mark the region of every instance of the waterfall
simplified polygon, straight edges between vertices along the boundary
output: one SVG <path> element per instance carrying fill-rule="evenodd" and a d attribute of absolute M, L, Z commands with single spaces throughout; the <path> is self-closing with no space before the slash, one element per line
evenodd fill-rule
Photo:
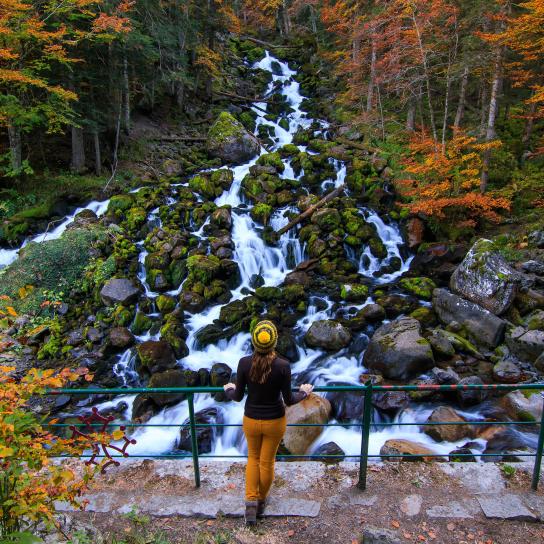
<path fill-rule="evenodd" d="M 263 240 L 260 227 L 250 217 L 251 203 L 244 203 L 241 188 L 242 181 L 259 157 L 255 157 L 246 163 L 233 168 L 233 183 L 214 201 L 218 206 L 231 205 L 233 256 L 239 267 L 242 284 L 232 292 L 231 301 L 243 298 L 254 275 L 260 275 L 267 286 L 276 286 L 282 283 L 286 275 L 308 257 L 294 229 L 283 234 L 275 247 L 268 246 Z M 338 309 L 330 299 L 311 295 L 306 313 L 294 329 L 298 347 L 298 358 L 291 366 L 294 383 L 304 380 L 319 385 L 335 382 L 359 384 L 359 376 L 364 370 L 361 363 L 362 355 L 344 350 L 332 355 L 317 349 L 306 348 L 300 340 L 315 320 L 334 318 Z M 260 125 L 269 125 L 273 141 L 272 150 L 291 143 L 297 130 L 316 124 L 315 136 L 323 135 L 328 126 L 326 122 L 311 119 L 301 108 L 304 98 L 301 94 L 299 83 L 292 78 L 297 74 L 286 64 L 267 53 L 254 67 L 269 71 L 273 76 L 264 95 L 280 91 L 293 110 L 287 115 L 289 130 L 265 118 L 266 103 L 255 104 L 252 109 L 256 115 L 256 135 Z M 226 363 L 235 371 L 239 359 L 251 351 L 250 334 L 239 333 L 227 339 L 201 348 L 197 341 L 197 332 L 219 318 L 222 305 L 215 305 L 199 313 L 186 316 L 188 355 L 178 361 L 180 365 L 191 370 L 210 369 L 216 361 Z M 368 223 L 373 224 L 387 251 L 384 259 L 374 257 L 367 246 L 358 256 L 352 250 L 352 259 L 359 259 L 359 273 L 377 283 L 391 282 L 408 270 L 411 259 L 402 255 L 403 240 L 397 224 L 386 224 L 374 210 L 361 207 L 359 211 Z M 179 426 L 188 416 L 188 403 L 184 401 L 174 406 L 165 408 L 150 419 L 148 424 L 173 426 L 139 428 L 132 434 L 138 443 L 130 449 L 132 454 L 153 455 L 171 451 L 179 434 Z M 333 440 L 349 455 L 358 455 L 360 448 L 360 429 L 347 425 L 343 427 L 330 427 L 323 432 L 314 446 Z M 370 452 L 376 455 L 386 439 L 408 437 L 427 444 L 433 441 L 417 427 L 391 426 L 371 432 Z M 225 427 L 217 430 L 214 436 L 212 454 L 227 456 L 246 452 L 240 427 Z M 218 403 L 209 395 L 195 395 L 195 411 L 213 407 L 219 411 L 224 423 L 241 424 L 244 403 Z M 134 349 L 129 349 L 118 357 L 113 370 L 122 385 L 130 385 L 138 379 L 134 366 Z M 91 202 L 86 208 L 79 208 L 53 230 L 26 241 L 41 241 L 58 237 L 83 209 L 90 209 L 98 215 L 104 214 L 109 204 L 105 202 Z M 337 175 L 321 184 L 324 191 L 343 185 L 346 175 L 346 165 L 341 161 L 332 158 L 330 163 Z M 136 243 L 140 253 L 138 276 L 149 299 L 159 296 L 148 285 L 144 263 L 147 253 L 142 240 Z M 289 212 L 297 212 L 292 205 L 276 210 L 270 220 L 271 227 L 275 230 L 287 225 Z M 423 421 L 429 411 L 419 407 L 399 413 L 398 422 Z M 122 400 L 128 405 L 123 417 L 129 420 L 135 396 L 128 395 L 97 405 L 99 409 L 113 408 Z M 0 250 L 0 266 L 8 264 L 17 258 L 17 250 Z M 285 179 L 297 179 L 287 157 L 283 162 L 285 169 L 281 176 Z M 192 236 L 204 239 L 209 217 L 203 225 L 193 227 Z M 160 226 L 157 208 L 148 215 L 148 222 L 154 226 Z M 136 337 L 137 342 L 159 338 L 161 333 L 148 333 Z M 379 272 L 395 257 L 399 266 L 392 272 Z M 439 453 L 451 451 L 452 444 L 432 444 Z M 370 298 L 362 304 L 349 304 L 350 308 L 361 308 L 372 302 Z M 171 195 L 165 204 L 172 206 L 177 201 Z M 175 296 L 181 292 L 181 286 L 168 293 Z M 304 146 L 297 146 L 300 150 L 315 154 Z M 178 186 L 187 184 L 172 185 L 172 195 Z M 260 155 L 268 152 L 260 149 Z"/>

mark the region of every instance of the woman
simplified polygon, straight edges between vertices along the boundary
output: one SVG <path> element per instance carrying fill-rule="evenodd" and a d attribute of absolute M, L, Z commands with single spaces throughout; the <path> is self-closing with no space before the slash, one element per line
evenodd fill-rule
<path fill-rule="evenodd" d="M 245 516 L 246 524 L 251 525 L 256 524 L 256 518 L 263 515 L 267 497 L 274 478 L 274 466 L 277 449 L 286 429 L 285 404 L 289 406 L 301 401 L 311 393 L 313 386 L 309 384 L 301 384 L 299 393 L 291 394 L 291 372 L 289 363 L 276 355 L 275 351 L 278 335 L 276 328 L 271 321 L 260 321 L 252 333 L 253 355 L 242 358 L 239 362 L 236 377 L 236 384 L 229 383 L 224 386 L 227 397 L 238 402 L 243 399 L 247 385 L 248 393 L 244 412 L 243 429 L 248 445 L 248 460 L 246 468 L 246 505 Z"/>

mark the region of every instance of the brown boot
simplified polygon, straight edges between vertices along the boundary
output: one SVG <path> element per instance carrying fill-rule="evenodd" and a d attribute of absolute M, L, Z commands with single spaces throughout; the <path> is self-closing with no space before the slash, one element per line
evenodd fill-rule
<path fill-rule="evenodd" d="M 258 503 L 257 501 L 246 501 L 245 506 L 245 519 L 246 525 L 250 526 L 256 524 L 257 511 Z"/>
<path fill-rule="evenodd" d="M 258 500 L 257 503 L 257 518 L 261 518 L 264 517 L 264 512 L 266 507 L 267 501 L 267 499 L 262 499 L 264 500 Z"/>

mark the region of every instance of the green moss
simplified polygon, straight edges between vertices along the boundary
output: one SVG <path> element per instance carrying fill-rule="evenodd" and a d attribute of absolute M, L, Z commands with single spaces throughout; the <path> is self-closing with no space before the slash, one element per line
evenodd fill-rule
<path fill-rule="evenodd" d="M 282 289 L 283 295 L 283 299 L 289 303 L 293 304 L 301 300 L 306 298 L 306 294 L 303 285 L 297 284 L 293 284 L 287 286 Z"/>
<path fill-rule="evenodd" d="M 431 300 L 433 291 L 436 287 L 434 281 L 429 278 L 425 277 L 416 277 L 414 278 L 402 278 L 399 283 L 404 289 L 417 296 L 420 298 L 427 300 Z"/>
<path fill-rule="evenodd" d="M 268 220 L 273 212 L 273 208 L 269 205 L 264 203 L 258 203 L 252 208 L 250 212 L 251 216 L 254 220 L 263 224 L 267 224 Z"/>
<path fill-rule="evenodd" d="M 250 112 L 246 111 L 245 111 L 238 115 L 239 120 L 243 124 L 245 128 L 253 133 L 255 130 L 256 126 L 255 117 Z"/>
<path fill-rule="evenodd" d="M 131 328 L 132 332 L 136 335 L 140 335 L 144 333 L 150 329 L 153 324 L 153 320 L 149 317 L 142 311 L 138 311 L 135 316 L 134 321 Z"/>
<path fill-rule="evenodd" d="M 294 144 L 287 144 L 281 148 L 280 147 L 279 152 L 282 157 L 289 157 L 293 156 L 298 155 L 300 151 L 299 151 L 298 147 Z"/>
<path fill-rule="evenodd" d="M 344 284 L 341 288 L 341 295 L 342 299 L 351 302 L 361 302 L 366 300 L 368 296 L 369 290 L 367 286 L 363 284 Z"/>
<path fill-rule="evenodd" d="M 198 193 L 205 198 L 212 199 L 220 195 L 222 191 L 216 187 L 209 176 L 201 174 L 195 176 L 189 180 L 189 187 L 194 191 Z"/>
<path fill-rule="evenodd" d="M 259 287 L 255 290 L 255 294 L 258 298 L 267 302 L 274 301 L 281 299 L 282 295 L 282 290 L 277 287 L 273 287 L 263 286 Z"/>
<path fill-rule="evenodd" d="M 257 161 L 257 164 L 263 166 L 270 166 L 274 167 L 277 171 L 282 172 L 284 171 L 285 167 L 283 163 L 279 152 L 270 153 L 261 155 Z"/>
<path fill-rule="evenodd" d="M 387 255 L 387 250 L 385 246 L 379 238 L 375 237 L 370 239 L 368 243 L 371 253 L 376 257 L 380 259 L 384 259 Z"/>
<path fill-rule="evenodd" d="M 210 129 L 208 136 L 209 140 L 214 144 L 221 144 L 233 137 L 237 137 L 241 132 L 245 132 L 245 129 L 242 124 L 238 121 L 228 112 L 221 112 L 215 122 Z"/>
<path fill-rule="evenodd" d="M 13 263 L 0 272 L 0 294 L 12 298 L 10 305 L 14 307 L 18 313 L 33 313 L 39 310 L 44 298 L 43 290 L 55 293 L 69 293 L 72 289 L 81 287 L 85 270 L 91 261 L 91 250 L 94 245 L 107 238 L 106 230 L 97 226 L 92 228 L 82 229 L 72 229 L 65 231 L 59 239 L 46 241 L 41 243 L 29 243 L 20 253 L 20 257 Z M 35 288 L 24 298 L 19 298 L 19 288 L 30 285 Z"/>
<path fill-rule="evenodd" d="M 193 282 L 201 282 L 205 284 L 209 283 L 218 273 L 220 269 L 220 261 L 216 256 L 210 255 L 190 255 L 187 260 L 187 268 L 189 272 L 189 279 Z"/>
<path fill-rule="evenodd" d="M 167 295 L 162 294 L 157 297 L 156 302 L 157 307 L 159 311 L 163 314 L 170 313 L 175 308 L 176 304 L 176 300 L 172 297 Z"/>
<path fill-rule="evenodd" d="M 124 213 L 134 206 L 134 198 L 133 194 L 122 194 L 118 195 L 114 195 L 110 200 L 108 204 L 107 213 L 113 215 L 123 215 L 123 211 Z"/>

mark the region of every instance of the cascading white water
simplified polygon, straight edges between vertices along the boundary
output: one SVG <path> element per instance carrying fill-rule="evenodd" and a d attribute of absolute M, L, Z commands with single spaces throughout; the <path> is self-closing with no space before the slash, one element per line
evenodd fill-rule
<path fill-rule="evenodd" d="M 260 235 L 260 229 L 250 217 L 250 203 L 244 203 L 241 188 L 242 181 L 259 157 L 233 168 L 234 178 L 231 187 L 214 201 L 219 206 L 228 205 L 232 207 L 234 258 L 240 269 L 241 285 L 232 292 L 232 300 L 242 298 L 254 275 L 261 275 L 265 285 L 274 286 L 280 284 L 291 270 L 306 258 L 305 251 L 293 229 L 281 236 L 276 247 L 266 245 Z M 273 73 L 266 93 L 281 92 L 293 110 L 287 116 L 289 131 L 265 117 L 266 103 L 255 104 L 256 126 L 268 125 L 274 142 L 272 150 L 293 142 L 293 136 L 299 128 L 308 128 L 314 121 L 300 109 L 304 98 L 300 93 L 299 84 L 293 78 L 295 72 L 267 52 L 265 57 L 254 66 Z M 242 333 L 203 348 L 198 345 L 197 332 L 219 318 L 221 306 L 217 305 L 186 318 L 188 355 L 178 362 L 184 367 L 194 370 L 211 367 L 215 362 L 223 362 L 235 369 L 240 358 L 251 351 L 250 334 Z M 298 345 L 298 359 L 292 363 L 293 380 L 302 379 L 320 385 L 335 382 L 358 384 L 360 375 L 364 369 L 361 364 L 362 355 L 343 351 L 333 355 Z M 359 273 L 379 283 L 390 282 L 408 269 L 411 258 L 403 259 L 399 249 L 404 244 L 398 228 L 395 224 L 386 225 L 373 210 L 361 208 L 361 212 L 369 223 L 373 223 L 387 250 L 387 257 L 381 261 L 373 257 L 366 247 L 360 260 Z M 148 421 L 149 425 L 173 425 L 137 429 L 132 436 L 138 441 L 131 449 L 131 454 L 150 455 L 171 451 L 179 434 L 179 426 L 188 416 L 187 402 L 183 401 L 175 406 L 164 409 Z M 349 455 L 357 455 L 360 448 L 360 430 L 347 426 L 326 428 L 314 447 L 333 440 Z M 241 431 L 238 427 L 226 427 L 217 431 L 213 444 L 213 454 L 225 456 L 243 453 L 245 449 Z M 296 337 L 300 339 L 314 321 L 334 317 L 332 301 L 311 296 L 306 315 L 295 328 Z M 372 433 L 370 451 L 376 455 L 386 439 L 394 437 L 410 437 L 424 443 L 432 443 L 431 439 L 415 427 L 389 427 Z M 212 406 L 219 410 L 225 423 L 238 424 L 242 421 L 243 403 L 216 403 L 210 395 L 196 395 L 195 412 Z M 113 370 L 123 385 L 134 383 L 137 377 L 134 367 L 134 350 L 126 350 L 117 360 Z M 154 299 L 157 295 L 147 284 L 144 264 L 146 253 L 142 241 L 138 243 L 140 268 L 138 276 L 148 297 Z M 333 159 L 331 163 L 337 173 L 335 178 L 324 182 L 323 189 L 337 187 L 344 183 L 347 165 Z M 122 400 L 128 405 L 123 417 L 130 420 L 134 396 L 125 396 L 98 405 L 98 409 L 112 409 Z M 275 212 L 270 221 L 275 231 L 288 223 L 287 213 L 296 209 L 287 207 Z M 400 258 L 401 266 L 399 271 L 374 278 L 374 274 L 393 257 Z M 422 407 L 400 413 L 399 421 L 421 421 L 428 415 Z M 58 238 L 80 208 L 55 229 L 45 235 L 45 239 Z M 17 250 L 0 250 L 0 266 L 11 262 L 17 257 Z M 283 179 L 296 179 L 289 159 L 284 159 Z M 88 207 L 100 215 L 107 209 L 107 202 L 92 202 Z M 203 239 L 209 220 L 193 230 L 193 235 Z M 432 444 L 435 450 L 446 453 L 458 444 Z M 137 336 L 137 342 L 160 338 L 160 333 Z M 147 220 L 157 223 L 157 210 L 153 210 Z M 327 123 L 319 122 L 321 129 L 315 132 L 316 136 L 327 128 Z M 361 308 L 373 301 L 369 298 L 366 302 L 349 307 Z M 315 154 L 304 146 L 298 146 L 300 150 Z M 167 205 L 175 204 L 174 198 L 168 198 Z M 181 286 L 169 293 L 180 294 Z M 39 241 L 43 234 L 34 238 Z M 260 154 L 268 152 L 262 148 Z M 300 172 L 298 179 L 305 174 Z"/>

